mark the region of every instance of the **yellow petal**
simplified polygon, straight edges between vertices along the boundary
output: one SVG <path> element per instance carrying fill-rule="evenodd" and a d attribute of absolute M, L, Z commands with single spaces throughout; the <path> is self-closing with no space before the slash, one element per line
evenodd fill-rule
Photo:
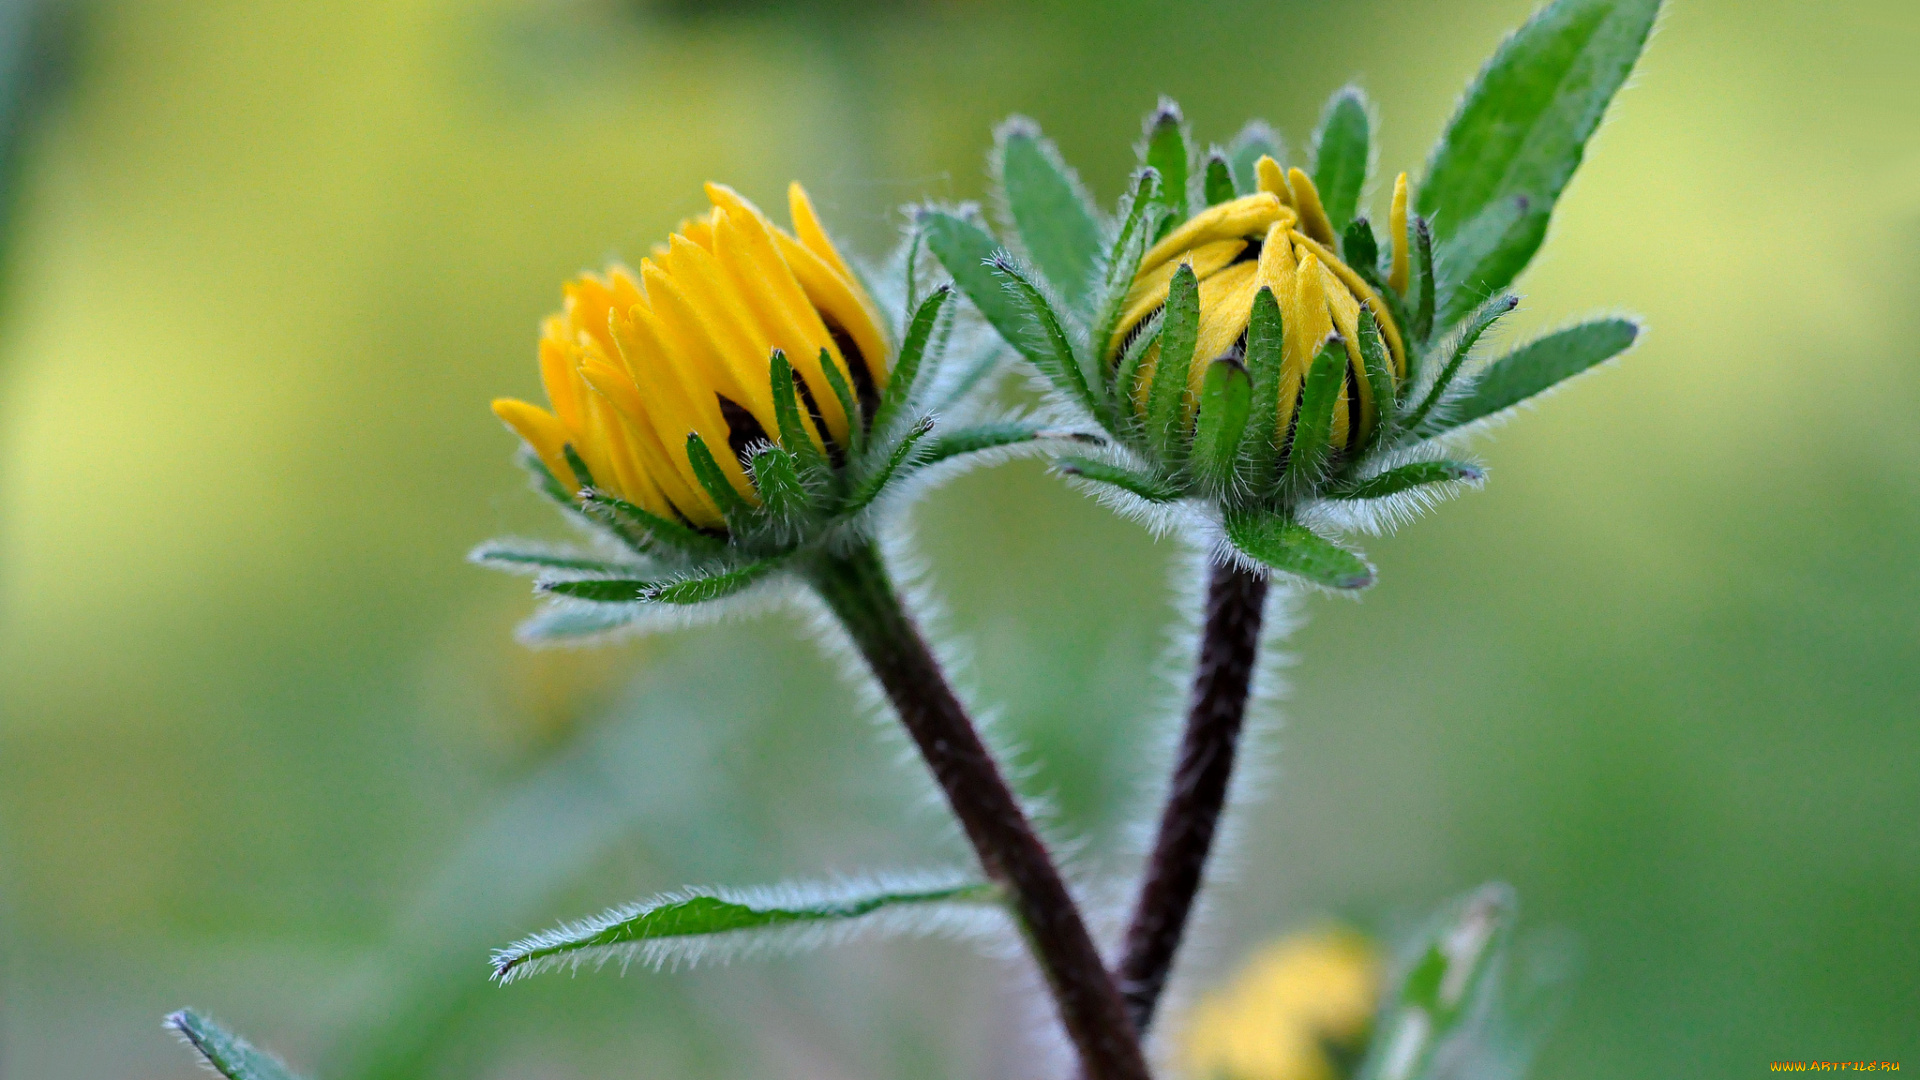
<path fill-rule="evenodd" d="M 742 371 L 714 345 L 704 318 L 679 287 L 678 281 L 656 265 L 642 264 L 642 277 L 664 350 L 678 368 L 690 389 L 701 388 L 722 395 L 747 411 L 768 434 L 777 430 L 763 360 Z"/>
<path fill-rule="evenodd" d="M 585 401 L 590 433 L 588 441 L 599 452 L 586 460 L 596 471 L 596 480 L 610 488 L 614 494 L 652 513 L 672 518 L 672 506 L 646 469 L 631 440 L 626 425 L 604 396 L 593 392 Z"/>
<path fill-rule="evenodd" d="M 1282 316 L 1283 343 L 1276 423 L 1278 437 L 1285 438 L 1299 393 L 1302 370 L 1292 358 L 1296 350 L 1291 347 L 1293 322 L 1292 307 L 1296 291 L 1297 259 L 1290 237 L 1290 224 L 1277 222 L 1269 231 L 1264 241 L 1256 275 L 1256 293 L 1262 287 L 1271 289 Z"/>
<path fill-rule="evenodd" d="M 1284 306 L 1284 332 L 1283 371 L 1293 377 L 1283 379 L 1283 398 L 1280 420 L 1283 431 L 1292 419 L 1294 403 L 1286 400 L 1285 391 L 1289 383 L 1296 394 L 1320 347 L 1334 329 L 1326 300 L 1324 279 L 1319 270 L 1321 261 L 1308 249 L 1300 253 L 1291 302 Z M 1344 436 L 1344 418 L 1337 406 L 1334 418 Z"/>
<path fill-rule="evenodd" d="M 1351 380 L 1352 387 L 1357 389 L 1360 403 L 1361 423 L 1359 430 L 1348 433 L 1355 442 L 1375 423 L 1371 387 L 1358 335 L 1358 321 L 1361 304 L 1327 265 L 1323 263 L 1320 270 L 1329 309 L 1336 328 L 1342 336 L 1352 372 L 1356 377 Z"/>
<path fill-rule="evenodd" d="M 1260 192 L 1211 207 L 1178 226 L 1149 250 L 1143 258 L 1136 277 L 1158 268 L 1188 250 L 1217 241 L 1262 235 L 1275 220 L 1296 216 L 1272 193 Z"/>
<path fill-rule="evenodd" d="M 630 319 L 615 319 L 613 333 L 670 465 L 673 480 L 662 478 L 661 485 L 692 520 L 709 527 L 720 523 L 718 510 L 699 482 L 686 448 L 687 435 L 698 433 L 737 490 L 749 486 L 745 471 L 730 450 L 730 432 L 713 390 L 687 382 L 663 343 L 665 331 L 656 313 L 639 304 L 630 310 Z"/>
<path fill-rule="evenodd" d="M 565 459 L 563 448 L 569 440 L 567 431 L 557 418 L 547 411 L 529 403 L 515 399 L 501 398 L 491 402 L 492 411 L 528 445 L 557 481 L 570 492 L 577 492 L 581 486 Z"/>
<path fill-rule="evenodd" d="M 701 526 L 715 526 L 723 523 L 706 492 L 680 470 L 666 449 L 667 436 L 656 427 L 634 381 L 623 369 L 595 360 L 583 365 L 582 374 L 589 385 L 608 401 L 624 425 L 627 445 L 642 467 L 647 477 L 668 501 Z M 729 475 L 734 485 L 750 501 L 757 501 L 757 497 L 743 475 L 736 477 Z M 731 454 L 715 455 L 724 467 L 727 461 L 735 460 Z M 685 435 L 671 437 L 683 444 Z M 663 513 L 659 508 L 645 507 L 655 513 Z"/>
<path fill-rule="evenodd" d="M 1389 228 L 1392 258 L 1388 284 L 1395 291 L 1405 297 L 1410 281 L 1408 221 L 1408 191 L 1407 174 L 1403 172 L 1396 177 L 1389 215 Z"/>
<path fill-rule="evenodd" d="M 1171 281 L 1180 264 L 1191 265 L 1197 278 L 1202 281 L 1233 262 L 1246 248 L 1247 240 L 1236 238 L 1201 245 L 1188 252 L 1184 256 L 1138 276 L 1130 288 L 1114 340 L 1108 344 L 1110 355 L 1139 323 L 1164 304 Z"/>
<path fill-rule="evenodd" d="M 799 244 L 837 275 L 855 310 L 842 315 L 821 305 L 822 298 L 810 284 L 806 286 L 808 294 L 827 315 L 841 322 L 843 329 L 852 336 L 863 355 L 868 372 L 876 388 L 884 388 L 888 379 L 889 360 L 884 335 L 880 329 L 880 315 L 857 275 L 831 242 L 803 188 L 795 181 L 789 185 L 789 210 Z M 800 274 L 799 266 L 794 267 L 796 275 Z"/>
<path fill-rule="evenodd" d="M 1396 382 L 1405 376 L 1406 352 L 1401 332 L 1384 302 L 1370 285 L 1328 249 L 1297 232 L 1293 236 L 1294 242 L 1314 254 L 1335 274 L 1346 287 L 1372 311 L 1394 363 L 1394 375 Z"/>
<path fill-rule="evenodd" d="M 1324 244 L 1332 245 L 1335 241 L 1332 225 L 1325 211 L 1314 183 L 1304 171 L 1294 167 L 1289 173 L 1289 180 L 1294 196 L 1294 203 L 1300 215 L 1300 230 Z"/>
<path fill-rule="evenodd" d="M 559 316 L 545 320 L 539 351 L 539 363 L 542 383 L 555 416 L 570 430 L 578 430 L 585 424 L 574 369 L 577 365 L 577 341 L 567 321 Z"/>
<path fill-rule="evenodd" d="M 1193 361 L 1189 368 L 1189 409 L 1197 404 L 1206 370 L 1211 361 L 1227 353 L 1247 331 L 1253 300 L 1258 288 L 1257 263 L 1246 262 L 1231 266 L 1201 283 L 1199 293 L 1201 315 Z"/>
<path fill-rule="evenodd" d="M 842 359 L 848 371 L 853 371 L 856 364 L 861 366 L 877 388 L 886 384 L 887 350 L 885 339 L 858 284 L 844 276 L 810 249 L 791 237 L 775 232 L 774 239 L 782 257 L 832 335 L 836 326 L 844 337 L 836 336 L 834 354 Z M 846 356 L 850 347 L 858 356 Z M 856 374 L 854 386 L 860 385 Z"/>
<path fill-rule="evenodd" d="M 1291 208 L 1296 204 L 1285 171 L 1273 157 L 1264 154 L 1256 163 L 1256 177 L 1258 190 L 1273 194 L 1284 204 Z"/>

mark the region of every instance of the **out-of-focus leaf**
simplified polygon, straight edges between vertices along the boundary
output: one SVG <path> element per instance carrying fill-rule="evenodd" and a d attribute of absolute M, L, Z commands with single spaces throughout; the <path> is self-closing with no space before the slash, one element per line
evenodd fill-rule
<path fill-rule="evenodd" d="M 1007 290 L 1003 282 L 989 265 L 1002 247 L 992 236 L 973 222 L 942 210 L 922 210 L 918 218 L 929 249 L 953 279 L 955 284 L 1004 341 L 1023 351 L 1027 345 L 1026 319 L 1022 307 Z"/>
<path fill-rule="evenodd" d="M 804 948 L 875 929 L 903 932 L 941 933 L 952 926 L 940 918 L 940 908 L 994 906 L 1002 896 L 997 886 L 974 883 L 944 883 L 933 887 L 856 885 L 852 887 L 793 886 L 753 891 L 687 890 L 615 909 L 598 916 L 526 938 L 492 954 L 495 978 L 507 982 L 559 967 L 638 961 L 656 967 L 689 965 L 709 957 Z"/>
<path fill-rule="evenodd" d="M 1336 235 L 1343 233 L 1356 214 L 1371 164 L 1371 123 L 1365 95 L 1358 87 L 1349 86 L 1337 92 L 1328 102 L 1314 137 L 1312 179 L 1321 196 L 1322 204 Z"/>
<path fill-rule="evenodd" d="M 227 1031 L 209 1019 L 191 1009 L 183 1009 L 167 1017 L 165 1023 L 196 1051 L 210 1067 L 229 1080 L 299 1080 L 298 1076 L 273 1056 L 256 1048 L 244 1039 Z"/>
<path fill-rule="evenodd" d="M 1210 206 L 1230 201 L 1237 195 L 1229 163 L 1223 154 L 1216 150 L 1206 158 L 1203 186 L 1205 202 Z"/>
<path fill-rule="evenodd" d="M 1494 882 L 1449 905 L 1416 943 L 1355 1080 L 1422 1080 L 1448 1072 L 1440 1063 L 1500 1056 L 1500 1048 L 1462 1045 L 1473 1040 L 1499 1036 L 1501 977 L 1506 966 L 1517 905 L 1511 887 Z"/>
<path fill-rule="evenodd" d="M 468 560 L 474 564 L 521 573 L 540 573 L 550 571 L 570 571 L 607 576 L 630 572 L 634 567 L 606 560 L 571 546 L 507 539 L 498 539 L 481 544 L 469 553 Z"/>
<path fill-rule="evenodd" d="M 1034 122 L 1017 116 L 1001 125 L 996 134 L 995 172 L 1011 219 L 1029 259 L 1071 308 L 1081 311 L 1090 301 L 1095 268 L 1101 253 L 1101 234 L 1097 216 L 1079 180 Z"/>
<path fill-rule="evenodd" d="M 1256 164 L 1261 156 L 1270 156 L 1284 165 L 1285 155 L 1281 141 L 1269 125 L 1262 121 L 1250 121 L 1237 135 L 1228 146 L 1228 161 L 1237 192 L 1242 196 L 1254 193 L 1257 189 Z"/>

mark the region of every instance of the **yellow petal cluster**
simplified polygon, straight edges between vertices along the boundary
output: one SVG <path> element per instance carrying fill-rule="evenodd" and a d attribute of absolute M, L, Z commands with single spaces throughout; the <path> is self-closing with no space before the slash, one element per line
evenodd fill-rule
<path fill-rule="evenodd" d="M 1200 1001 L 1188 1016 L 1180 1046 L 1182 1070 L 1188 1080 L 1334 1080 L 1337 1074 L 1327 1054 L 1327 1045 L 1357 1050 L 1371 1021 L 1379 991 L 1380 967 L 1367 942 L 1346 931 L 1318 931 L 1279 940 L 1258 952 L 1229 984 Z"/>
<path fill-rule="evenodd" d="M 739 494 L 752 504 L 759 500 L 739 455 L 754 443 L 779 441 L 770 380 L 771 354 L 782 349 L 797 373 L 808 435 L 821 447 L 846 445 L 850 423 L 821 366 L 829 362 L 869 408 L 886 385 L 888 353 L 874 305 L 826 234 L 799 184 L 789 187 L 792 234 L 773 225 L 757 207 L 723 184 L 706 185 L 711 211 L 687 222 L 634 271 L 620 265 L 567 283 L 563 310 L 543 323 L 538 362 L 550 409 L 513 399 L 496 399 L 492 408 L 570 492 L 582 487 L 563 450 L 571 445 L 598 488 L 668 519 L 707 529 L 725 527 L 719 508 L 697 480 L 687 450 L 688 435 L 698 433 Z"/>
<path fill-rule="evenodd" d="M 1357 333 L 1361 307 L 1371 310 L 1389 350 L 1394 386 L 1406 375 L 1406 353 L 1400 330 L 1377 292 L 1336 255 L 1333 231 L 1313 182 L 1301 169 L 1284 170 L 1269 156 L 1257 162 L 1258 192 L 1214 206 L 1180 224 L 1144 254 L 1108 354 L 1115 359 L 1126 342 L 1163 304 L 1177 267 L 1190 265 L 1199 282 L 1200 321 L 1187 398 L 1188 415 L 1197 401 L 1208 362 L 1243 349 L 1254 300 L 1261 287 L 1271 289 L 1283 315 L 1284 339 L 1277 431 L 1284 435 L 1290 425 L 1304 378 L 1322 343 L 1336 330 L 1343 338 L 1350 362 L 1346 384 L 1334 413 L 1334 445 L 1356 444 L 1371 427 L 1377 414 Z M 1393 264 L 1399 274 L 1406 263 L 1405 175 L 1397 182 L 1392 226 Z M 1135 406 L 1143 411 L 1160 350 L 1156 343 L 1143 357 L 1135 393 Z"/>

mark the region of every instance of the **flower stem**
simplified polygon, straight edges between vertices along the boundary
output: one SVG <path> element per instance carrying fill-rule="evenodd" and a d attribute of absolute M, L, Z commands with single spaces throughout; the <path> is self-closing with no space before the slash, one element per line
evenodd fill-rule
<path fill-rule="evenodd" d="M 944 793 L 989 877 L 1007 888 L 1029 944 L 1049 984 L 1063 1024 L 1080 1055 L 1083 1074 L 1093 1080 L 1149 1080 L 1147 1065 L 1125 1003 L 1056 867 L 894 589 L 876 548 L 868 541 L 850 552 L 821 555 L 810 566 L 809 580 L 845 628 L 877 678 Z"/>
<path fill-rule="evenodd" d="M 1146 1032 L 1169 975 L 1203 877 L 1227 795 L 1256 665 L 1268 583 L 1267 574 L 1216 561 L 1212 569 L 1203 631 L 1183 739 L 1154 846 L 1126 938 L 1126 950 L 1117 975 L 1136 1031 Z"/>

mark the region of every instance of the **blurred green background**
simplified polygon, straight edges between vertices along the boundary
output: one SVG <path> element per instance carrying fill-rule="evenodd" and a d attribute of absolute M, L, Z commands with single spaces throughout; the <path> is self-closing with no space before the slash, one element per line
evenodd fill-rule
<path fill-rule="evenodd" d="M 1140 116 L 1162 91 L 1180 98 L 1203 141 L 1264 115 L 1300 150 L 1325 95 L 1358 77 L 1384 113 L 1381 172 L 1416 169 L 1466 81 L 1529 1 L 1164 3 L 981 0 L 857 5 L 510 0 L 307 3 L 129 0 L 75 10 L 65 84 L 26 133 L 0 307 L 0 1066 L 6 1078 L 197 1076 L 158 1020 L 179 1005 L 201 1006 L 324 1077 L 1028 1077 L 1044 1024 L 1019 967 L 954 944 L 890 943 L 685 975 L 581 976 L 488 987 L 484 950 L 529 930 L 666 887 L 949 863 L 964 856 L 906 749 L 784 614 L 591 651 L 526 652 L 509 635 L 533 604 L 524 585 L 462 564 L 479 539 L 561 530 L 520 479 L 487 398 L 535 394 L 534 331 L 568 273 L 646 251 L 722 177 L 768 205 L 798 176 L 852 247 L 876 257 L 893 242 L 903 201 L 980 196 L 990 125 L 1015 110 L 1038 118 L 1104 200 L 1118 195 Z M 1529 922 L 1579 943 L 1579 987 L 1538 1065 L 1543 1078 L 1748 1077 L 1776 1058 L 1920 1060 L 1920 377 L 1920 330 L 1920 4 L 1677 0 L 1564 203 L 1507 341 L 1599 309 L 1643 313 L 1652 329 L 1641 348 L 1482 441 L 1491 486 L 1370 549 L 1383 581 L 1363 602 L 1308 602 L 1283 725 L 1262 736 L 1263 776 L 1178 987 L 1187 996 L 1217 980 L 1258 940 L 1331 914 L 1388 930 L 1486 878 L 1513 881 Z M 969 475 L 921 504 L 911 524 L 971 683 L 1090 877 L 1128 873 L 1136 819 L 1159 774 L 1186 558 L 1025 464 Z"/>

